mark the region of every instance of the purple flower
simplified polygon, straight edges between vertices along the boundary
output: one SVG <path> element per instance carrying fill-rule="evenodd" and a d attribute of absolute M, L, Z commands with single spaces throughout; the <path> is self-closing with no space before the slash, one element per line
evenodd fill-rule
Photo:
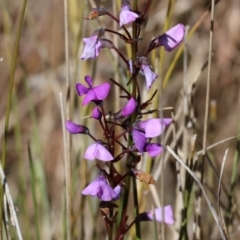
<path fill-rule="evenodd" d="M 128 24 L 136 20 L 136 19 L 140 16 L 134 12 L 130 10 L 130 5 L 128 0 L 123 0 L 122 3 L 122 5 L 120 13 L 120 28 L 123 25 Z"/>
<path fill-rule="evenodd" d="M 182 24 L 177 24 L 177 25 L 170 29 L 165 33 L 157 38 L 158 40 L 157 45 L 154 47 L 162 46 L 166 49 L 165 50 L 169 52 L 176 48 L 182 41 L 184 38 L 185 30 L 185 26 Z"/>
<path fill-rule="evenodd" d="M 163 218 L 162 217 L 164 213 L 164 223 L 170 225 L 172 225 L 174 223 L 172 207 L 169 205 L 162 208 L 158 208 L 148 212 L 140 213 L 136 218 L 137 221 L 152 221 L 156 220 L 158 222 L 163 222 Z"/>
<path fill-rule="evenodd" d="M 124 107 L 123 107 L 121 111 L 121 115 L 122 117 L 126 117 L 132 114 L 135 110 L 137 106 L 137 103 L 134 98 L 130 98 L 130 99 Z"/>
<path fill-rule="evenodd" d="M 132 130 L 132 134 L 134 145 L 134 146 L 129 149 L 133 151 L 137 149 L 140 153 L 146 152 L 148 153 L 150 157 L 155 157 L 160 154 L 163 150 L 163 148 L 160 144 L 154 143 L 148 143 L 148 139 L 145 137 L 145 133 L 138 129 L 134 129 Z"/>
<path fill-rule="evenodd" d="M 92 118 L 99 120 L 102 118 L 102 114 L 100 110 L 99 110 L 97 106 L 93 109 L 92 114 Z"/>
<path fill-rule="evenodd" d="M 69 132 L 72 134 L 81 134 L 79 133 L 85 134 L 89 134 L 89 129 L 87 127 L 80 125 L 77 124 L 69 120 L 67 120 L 66 123 L 66 128 L 68 131 Z"/>
<path fill-rule="evenodd" d="M 104 83 L 98 86 L 94 87 L 93 88 L 92 78 L 89 76 L 85 76 L 85 80 L 89 86 L 89 88 L 88 88 L 81 84 L 80 83 L 76 84 L 76 89 L 78 93 L 79 96 L 86 95 L 83 101 L 82 105 L 86 105 L 87 104 L 91 101 L 96 101 L 103 100 L 108 96 L 110 89 L 110 84 L 108 83 Z"/>
<path fill-rule="evenodd" d="M 172 119 L 170 118 L 165 118 L 161 119 L 157 118 L 153 118 L 151 119 L 150 119 L 143 121 L 139 123 L 139 127 L 145 130 L 145 137 L 148 138 L 153 138 L 159 136 L 164 130 L 172 121 Z"/>
<path fill-rule="evenodd" d="M 152 68 L 148 61 L 146 57 L 142 56 L 144 57 L 137 57 L 134 65 L 139 69 L 139 73 L 144 76 L 145 76 L 146 82 L 147 90 L 149 90 L 155 80 L 158 76 L 157 74 L 152 71 Z M 129 68 L 132 75 L 133 73 L 133 64 L 131 59 L 127 62 L 129 63 Z"/>
<path fill-rule="evenodd" d="M 105 161 L 110 161 L 114 159 L 111 153 L 99 142 L 96 142 L 92 144 L 86 149 L 84 156 L 85 159 L 90 160 L 94 160 L 95 158 L 102 161 L 107 162 Z"/>
<path fill-rule="evenodd" d="M 155 80 L 158 76 L 158 75 L 151 70 L 151 66 L 147 63 L 143 64 L 142 63 L 142 68 L 146 81 L 147 90 L 149 90 Z"/>
<path fill-rule="evenodd" d="M 160 154 L 163 150 L 163 148 L 160 144 L 154 143 L 148 143 L 145 147 L 145 151 L 149 153 L 148 154 L 151 156 L 149 157 L 155 157 Z"/>
<path fill-rule="evenodd" d="M 100 40 L 99 42 L 99 37 L 96 35 L 95 35 L 88 38 L 83 38 L 84 44 L 85 42 L 85 46 L 82 53 L 81 58 L 83 60 L 91 59 L 96 58 L 99 54 L 102 47 L 102 44 Z"/>
<path fill-rule="evenodd" d="M 106 178 L 103 173 L 100 173 L 98 177 L 92 182 L 84 189 L 82 190 L 82 194 L 87 195 L 96 196 L 103 201 L 111 201 L 115 196 L 116 198 L 116 194 L 106 179 Z"/>

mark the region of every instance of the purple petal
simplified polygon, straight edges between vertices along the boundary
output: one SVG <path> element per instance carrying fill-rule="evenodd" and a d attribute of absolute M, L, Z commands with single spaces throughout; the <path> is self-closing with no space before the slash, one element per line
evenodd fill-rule
<path fill-rule="evenodd" d="M 98 194 L 99 188 L 99 182 L 97 179 L 95 180 L 89 184 L 86 188 L 82 190 L 82 194 L 87 195 L 96 196 Z"/>
<path fill-rule="evenodd" d="M 145 149 L 151 157 L 155 157 L 160 154 L 163 150 L 163 147 L 161 145 L 154 143 L 151 143 L 147 144 L 147 145 Z"/>
<path fill-rule="evenodd" d="M 101 199 L 103 201 L 110 201 L 114 198 L 115 194 L 114 190 L 111 187 L 107 182 L 105 183 L 101 182 L 99 187 L 99 191 L 97 195 L 99 199 Z"/>
<path fill-rule="evenodd" d="M 93 109 L 92 113 L 92 117 L 95 119 L 100 120 L 102 118 L 102 114 L 100 110 L 99 110 L 97 106 Z"/>
<path fill-rule="evenodd" d="M 165 33 L 158 38 L 159 43 L 159 46 L 164 46 L 165 50 L 169 52 L 171 51 L 179 45 L 182 41 L 184 39 L 185 27 L 183 24 L 179 24 L 170 29 Z"/>
<path fill-rule="evenodd" d="M 108 96 L 110 89 L 110 84 L 108 83 L 104 83 L 100 85 L 93 88 L 94 94 L 95 92 L 96 100 L 103 100 Z"/>
<path fill-rule="evenodd" d="M 144 135 L 145 134 L 135 129 L 132 130 L 132 135 L 135 146 L 141 154 L 142 153 L 144 152 L 144 150 L 146 143 L 146 139 Z"/>
<path fill-rule="evenodd" d="M 101 41 L 102 40 L 99 40 L 96 45 L 95 47 L 95 51 L 96 57 L 98 57 L 100 53 L 101 49 L 102 51 L 103 45 Z"/>
<path fill-rule="evenodd" d="M 83 85 L 79 83 L 77 84 L 76 85 L 76 89 L 79 96 L 80 96 L 84 95 L 88 93 L 89 89 L 87 88 Z"/>
<path fill-rule="evenodd" d="M 157 222 L 161 222 L 163 221 L 162 216 L 163 213 L 164 215 L 164 223 L 169 224 L 167 225 L 172 225 L 174 223 L 172 207 L 169 205 L 163 208 L 159 208 L 155 209 L 152 211 L 141 213 L 137 216 L 137 220 L 140 221 L 152 221 L 156 220 Z M 165 212 L 162 212 L 163 211 Z"/>
<path fill-rule="evenodd" d="M 78 133 L 88 134 L 89 132 L 88 128 L 87 127 L 76 124 L 73 122 L 69 120 L 67 120 L 66 123 L 66 128 L 68 131 L 69 132 L 72 134 L 80 134 Z"/>
<path fill-rule="evenodd" d="M 82 104 L 83 106 L 87 104 L 91 101 L 94 100 L 98 100 L 96 96 L 94 91 L 91 89 L 90 89 L 84 98 Z"/>
<path fill-rule="evenodd" d="M 115 201 L 119 199 L 120 197 L 121 190 L 121 186 L 119 185 L 118 185 L 113 189 L 114 191 L 114 195 L 113 200 Z"/>
<path fill-rule="evenodd" d="M 139 16 L 139 15 L 135 13 L 130 10 L 130 6 L 124 5 L 126 6 L 122 6 L 119 18 L 120 18 L 120 28 L 123 25 L 128 24 L 136 20 Z"/>
<path fill-rule="evenodd" d="M 144 73 L 146 81 L 147 90 L 149 90 L 155 80 L 158 76 L 157 74 L 152 71 L 149 65 L 147 65 L 143 64 L 142 67 L 142 69 Z"/>
<path fill-rule="evenodd" d="M 144 129 L 145 131 L 145 137 L 149 138 L 153 138 L 158 136 L 163 132 L 167 125 L 168 126 L 172 121 L 172 119 L 168 118 L 161 119 L 155 118 L 151 119 L 148 120 L 144 121 L 143 121 L 139 124 L 140 128 Z"/>
<path fill-rule="evenodd" d="M 130 73 L 133 74 L 133 66 L 132 59 L 129 59 L 128 61 L 129 65 Z"/>
<path fill-rule="evenodd" d="M 85 76 L 85 80 L 89 86 L 91 89 L 93 85 L 92 78 L 89 76 Z"/>
<path fill-rule="evenodd" d="M 109 161 L 113 160 L 113 156 L 111 154 L 103 145 L 98 142 L 96 142 L 92 144 L 86 149 L 84 156 L 85 159 L 90 160 L 98 159 L 102 161 Z"/>
<path fill-rule="evenodd" d="M 98 196 L 98 198 L 104 201 L 110 201 L 114 198 L 115 194 L 114 190 L 111 187 L 108 183 L 105 177 L 106 176 L 104 176 L 100 174 L 96 179 L 85 188 L 81 193 L 85 195 Z"/>
<path fill-rule="evenodd" d="M 134 98 L 131 98 L 123 108 L 122 107 L 121 113 L 122 117 L 125 117 L 131 115 L 135 110 L 137 106 L 137 103 Z"/>
<path fill-rule="evenodd" d="M 83 38 L 83 40 L 85 44 L 83 52 L 81 56 L 81 59 L 85 60 L 93 58 L 96 58 L 98 53 L 96 52 L 96 48 L 98 40 L 98 36 L 96 35 L 93 36 L 89 38 Z"/>

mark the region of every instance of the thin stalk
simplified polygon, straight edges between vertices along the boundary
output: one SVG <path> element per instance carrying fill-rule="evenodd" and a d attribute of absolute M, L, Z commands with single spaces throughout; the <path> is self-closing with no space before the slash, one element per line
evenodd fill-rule
<path fill-rule="evenodd" d="M 69 179 L 66 179 L 66 185 L 67 183 L 66 190 L 69 192 L 66 192 L 66 200 L 68 200 L 66 203 L 66 212 L 67 216 L 66 221 L 67 240 L 71 240 L 71 211 L 72 207 L 71 200 L 71 172 L 70 151 L 70 134 L 66 134 L 66 130 L 64 130 L 65 123 L 63 121 L 65 120 L 64 117 L 63 109 L 61 108 L 62 121 L 64 140 L 64 144 L 65 170 L 68 172 L 64 175 Z M 67 119 L 70 119 L 70 74 L 69 53 L 69 40 L 68 42 L 69 33 L 68 24 L 69 26 L 68 7 L 68 2 L 67 0 L 63 0 L 64 8 L 64 26 L 65 48 L 65 54 L 66 70 L 65 74 L 66 80 L 66 115 Z M 61 107 L 63 107 L 63 101 L 61 98 L 62 95 L 60 94 Z"/>
<path fill-rule="evenodd" d="M 204 168 L 206 156 L 207 148 L 207 140 L 208 126 L 209 112 L 210 92 L 211 69 L 212 63 L 213 40 L 214 20 L 215 0 L 212 0 L 211 16 L 210 25 L 209 47 L 208 58 L 208 65 L 207 80 L 206 93 L 205 114 L 204 120 L 203 141 L 203 152 L 201 166 L 200 172 L 201 170 L 201 175 L 200 180 L 201 178 L 201 183 L 203 183 L 204 177 Z M 197 221 L 196 224 L 197 229 L 196 236 L 197 239 L 200 239 L 200 235 L 201 223 L 200 219 L 201 213 L 201 201 L 202 193 L 199 188 L 199 190 L 197 202 L 198 205 L 195 213 L 199 215 L 196 218 Z"/>
<path fill-rule="evenodd" d="M 3 146 L 2 155 L 2 160 L 1 160 L 3 168 L 4 168 L 6 158 L 7 144 L 8 131 L 10 114 L 11 109 L 12 95 L 14 83 L 15 72 L 17 60 L 18 51 L 19 47 L 20 38 L 23 25 L 24 17 L 27 1 L 28 0 L 24 0 L 20 16 L 20 19 L 17 33 L 16 40 L 14 47 L 13 57 L 11 70 L 10 83 L 8 94 L 7 108 L 6 113 L 5 127 L 4 136 Z"/>
<path fill-rule="evenodd" d="M 7 144 L 8 136 L 8 132 L 10 115 L 12 98 L 12 95 L 14 83 L 15 72 L 17 60 L 20 38 L 23 25 L 25 11 L 27 3 L 27 0 L 24 0 L 21 11 L 18 29 L 16 37 L 16 41 L 14 47 L 12 63 L 11 70 L 10 80 L 10 84 L 8 94 L 7 107 L 6 111 L 5 126 L 3 143 L 2 152 L 2 156 L 1 163 L 4 169 L 6 158 Z M 3 214 L 2 216 L 3 211 L 2 206 L 3 208 L 3 196 L 4 192 L 2 187 L 1 185 L 0 198 L 0 226 L 2 226 L 2 224 Z M 3 231 L 1 231 L 1 236 L 3 239 Z"/>
<path fill-rule="evenodd" d="M 230 185 L 230 190 L 228 194 L 228 207 L 225 216 L 225 220 L 227 228 L 229 233 L 231 232 L 231 227 L 233 218 L 233 214 L 234 196 L 235 189 L 237 181 L 237 173 L 239 168 L 240 156 L 240 127 L 239 125 L 238 135 L 235 152 L 234 154 L 234 158 L 232 167 L 232 171 Z"/>
<path fill-rule="evenodd" d="M 71 188 L 71 186 L 69 182 L 70 181 L 69 170 L 68 152 L 67 145 L 67 134 L 66 130 L 65 125 L 64 108 L 63 99 L 62 93 L 59 94 L 60 100 L 61 115 L 62 123 L 63 138 L 64 154 L 64 165 L 65 183 L 65 192 L 66 210 L 66 228 L 67 240 L 70 240 L 71 238 L 70 231 L 71 227 L 70 223 L 71 219 L 71 210 L 70 206 L 71 206 L 69 202 L 71 198 L 71 190 L 68 188 Z"/>
<path fill-rule="evenodd" d="M 31 182 L 32 194 L 34 207 L 35 213 L 34 215 L 35 219 L 35 225 L 34 223 L 37 237 L 36 235 L 37 240 L 39 240 L 41 239 L 40 235 L 39 226 L 38 218 L 39 220 L 38 209 L 37 200 L 36 191 L 36 187 L 35 183 L 36 181 L 35 174 L 35 170 L 33 161 L 32 156 L 30 145 L 28 142 L 28 156 L 30 164 L 30 166 L 31 172 L 30 170 L 31 176 Z"/>
<path fill-rule="evenodd" d="M 133 178 L 133 191 L 134 207 L 135 209 L 134 210 L 135 218 L 139 213 L 138 198 L 137 191 L 137 187 L 136 178 Z M 137 91 L 137 75 L 134 75 L 132 81 L 131 80 L 132 88 L 132 94 L 136 99 Z M 136 58 L 138 50 L 138 41 L 134 41 L 132 45 L 132 61 L 134 62 Z M 138 30 L 136 22 L 133 22 L 132 27 L 132 37 L 133 39 L 137 39 L 138 37 Z M 138 220 L 136 223 L 135 221 L 136 235 L 136 239 L 141 239 L 141 234 L 140 223 Z M 136 11 L 138 10 L 138 2 L 139 1 L 135 0 L 133 2 L 133 10 Z M 132 125 L 135 121 L 137 116 L 136 112 L 131 118 L 131 121 Z M 132 140 L 129 135 L 130 142 L 129 140 L 129 145 L 130 145 Z"/>
<path fill-rule="evenodd" d="M 110 17 L 115 21 L 118 23 L 119 23 L 119 20 L 116 18 L 110 13 L 106 11 L 106 14 Z M 127 35 L 129 39 L 132 39 L 130 34 L 126 28 L 125 26 L 122 26 L 123 29 Z"/>

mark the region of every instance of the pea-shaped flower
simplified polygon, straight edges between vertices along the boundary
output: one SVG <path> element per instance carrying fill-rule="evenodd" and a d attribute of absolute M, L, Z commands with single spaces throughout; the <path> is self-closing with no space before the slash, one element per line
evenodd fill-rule
<path fill-rule="evenodd" d="M 135 21 L 139 16 L 139 15 L 132 11 L 131 12 L 129 0 L 122 0 L 122 5 L 119 18 L 120 18 L 120 28 L 123 25 L 128 24 Z"/>
<path fill-rule="evenodd" d="M 96 196 L 103 201 L 107 201 L 116 200 L 118 199 L 120 195 L 121 188 L 122 187 L 118 186 L 113 189 L 109 184 L 106 178 L 103 173 L 100 172 L 99 176 L 84 189 L 82 190 L 82 194 L 87 195 Z"/>
<path fill-rule="evenodd" d="M 86 150 L 84 156 L 84 158 L 88 160 L 92 160 L 97 159 L 105 162 L 110 161 L 114 159 L 111 153 L 102 145 L 100 141 L 97 141 L 89 146 Z"/>
<path fill-rule="evenodd" d="M 82 105 L 86 105 L 87 104 L 91 101 L 99 101 L 103 100 L 108 96 L 110 89 L 110 84 L 108 83 L 104 83 L 94 87 L 93 86 L 92 78 L 89 76 L 85 76 L 85 80 L 87 83 L 89 87 L 88 88 L 81 84 L 80 83 L 76 84 L 76 89 L 78 93 L 79 96 L 86 95 L 84 98 Z"/>
<path fill-rule="evenodd" d="M 162 208 L 159 208 L 152 210 L 148 212 L 140 213 L 136 218 L 137 221 L 152 221 L 156 220 L 158 222 L 163 222 L 163 218 L 165 224 L 172 225 L 174 222 L 172 207 L 169 205 Z M 163 217 L 164 214 L 164 219 Z"/>

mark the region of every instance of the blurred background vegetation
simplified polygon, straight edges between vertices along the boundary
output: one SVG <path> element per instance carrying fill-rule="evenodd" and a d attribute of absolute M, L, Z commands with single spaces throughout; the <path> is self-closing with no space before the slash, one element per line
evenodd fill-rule
<path fill-rule="evenodd" d="M 24 239 L 66 239 L 65 188 L 62 129 L 59 92 L 63 92 L 65 102 L 67 93 L 64 30 L 64 1 L 51 0 L 33 1 L 28 0 L 26 8 L 17 59 L 12 99 L 5 166 L 5 173 L 15 205 L 19 211 L 17 215 Z M 211 99 L 209 130 L 207 140 L 208 146 L 238 134 L 240 98 L 240 4 L 239 0 L 221 0 L 216 6 L 215 15 L 212 70 L 210 99 Z M 210 0 L 189 0 L 169 1 L 152 1 L 152 3 L 139 45 L 139 57 L 144 52 L 150 40 L 163 33 L 164 23 L 169 2 L 174 2 L 170 27 L 180 22 L 192 28 L 199 21 L 201 23 L 187 43 L 188 53 L 187 79 L 193 80 L 200 74 L 193 88 L 191 108 L 194 112 L 194 129 L 190 134 L 197 133 L 196 151 L 201 150 L 206 89 L 207 68 L 201 70 L 208 57 L 210 17 L 209 12 L 204 15 L 208 8 Z M 75 91 L 75 82 L 82 82 L 85 75 L 93 76 L 96 83 L 106 81 L 111 77 L 126 85 L 126 70 L 122 61 L 117 59 L 116 54 L 104 49 L 97 60 L 81 61 L 79 57 L 83 47 L 82 38 L 90 36 L 94 30 L 100 26 L 123 31 L 106 16 L 92 21 L 82 20 L 83 16 L 87 16 L 91 7 L 102 6 L 118 17 L 121 1 L 97 1 L 70 0 L 69 5 L 69 24 L 70 80 L 70 115 L 72 120 L 81 124 L 85 124 L 101 137 L 101 132 L 91 119 L 85 118 L 90 112 L 87 107 L 83 107 Z M 105 235 L 105 228 L 97 206 L 98 200 L 81 196 L 81 191 L 97 172 L 94 164 L 86 162 L 82 156 L 84 150 L 89 143 L 85 136 L 72 136 L 71 141 L 71 200 L 72 210 L 71 229 L 72 239 L 102 239 Z M 5 118 L 10 84 L 11 66 L 13 59 L 13 51 L 19 24 L 22 1 L 0 0 L 0 74 L 1 84 L 0 125 L 1 145 L 3 147 Z M 209 157 L 219 175 L 225 149 L 229 148 L 222 181 L 229 194 L 231 186 L 235 196 L 229 198 L 224 190 L 221 196 L 221 205 L 224 214 L 228 210 L 230 201 L 234 201 L 231 215 L 233 219 L 232 226 L 229 230 L 229 239 L 239 239 L 240 234 L 238 209 L 239 201 L 239 166 L 232 167 L 234 159 L 239 159 L 236 150 L 237 137 L 210 150 Z M 176 113 L 184 100 L 183 83 L 183 55 L 181 55 L 164 87 L 161 106 L 174 108 Z M 177 182 L 174 158 L 169 158 L 165 166 L 164 203 L 176 205 L 175 199 Z M 164 81 L 177 50 L 172 52 L 165 54 L 163 62 L 159 62 L 159 50 L 152 54 L 149 59 L 160 76 L 153 86 L 160 89 L 160 80 Z M 207 205 L 203 199 L 202 213 L 202 239 L 217 239 L 219 235 Z M 216 204 L 218 179 L 214 177 L 211 165 L 207 161 L 204 181 L 204 185 L 213 203 Z M 143 210 L 151 210 L 153 202 L 149 188 L 142 186 Z M 121 102 L 115 99 L 116 88 L 108 99 L 107 109 L 120 109 Z M 104 37 L 111 39 L 128 57 L 130 52 L 122 42 L 111 35 L 105 33 Z M 194 205 L 193 196 L 188 221 L 188 231 L 191 240 L 192 238 Z M 146 235 L 145 239 L 150 239 L 151 225 L 141 224 Z M 181 142 L 185 138 L 181 136 L 177 153 L 184 158 Z M 231 185 L 234 167 L 237 172 L 235 186 Z M 173 239 L 173 229 L 169 227 L 166 239 Z M 139 0 L 139 10 L 144 9 L 147 0 Z M 183 115 L 177 120 L 177 128 L 184 124 Z M 143 99 L 151 95 L 146 92 L 143 80 Z M 156 188 L 160 194 L 160 179 L 158 175 Z M 11 236 L 16 239 L 15 230 L 10 227 Z M 128 238 L 134 240 L 134 232 Z M 155 162 L 154 168 L 159 165 Z"/>

